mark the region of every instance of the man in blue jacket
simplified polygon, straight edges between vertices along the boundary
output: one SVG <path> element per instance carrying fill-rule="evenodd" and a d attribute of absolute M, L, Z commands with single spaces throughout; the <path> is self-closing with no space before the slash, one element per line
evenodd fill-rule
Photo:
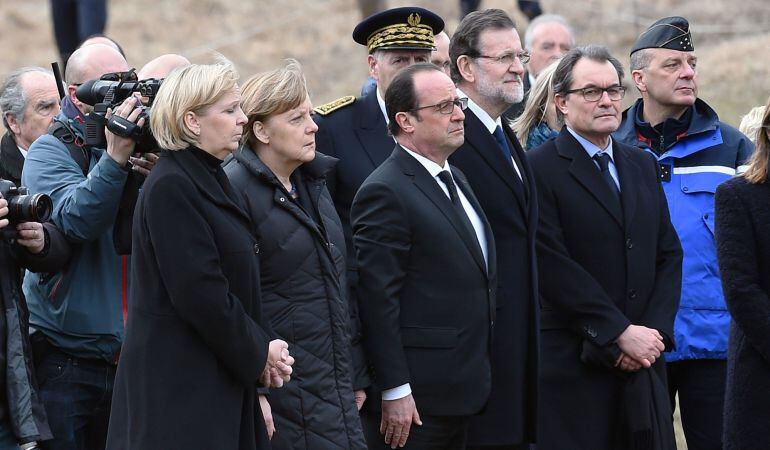
<path fill-rule="evenodd" d="M 751 142 L 734 128 L 720 121 L 715 111 L 697 96 L 697 61 L 687 20 L 681 17 L 669 17 L 657 21 L 641 34 L 632 49 L 630 65 L 633 81 L 643 97 L 623 113 L 622 124 L 614 136 L 618 141 L 644 149 L 657 157 L 661 170 L 661 179 L 667 198 L 672 222 L 679 236 L 684 252 L 681 301 L 674 328 L 675 350 L 665 354 L 668 365 L 668 382 L 672 405 L 678 392 L 684 431 L 690 449 L 720 449 L 728 331 L 730 321 L 720 284 L 714 239 L 714 193 L 718 185 L 739 172 L 753 150 Z"/>
<path fill-rule="evenodd" d="M 93 109 L 76 98 L 76 87 L 89 80 L 99 78 L 104 74 L 128 71 L 128 65 L 119 52 L 105 45 L 93 45 L 79 49 L 70 57 L 66 71 L 67 93 L 50 133 L 60 125 L 61 139 L 51 134 L 42 135 L 31 147 L 22 174 L 22 181 L 32 192 L 50 194 L 54 204 L 52 219 L 75 247 L 69 266 L 57 273 L 43 274 L 26 273 L 24 289 L 30 312 L 30 325 L 35 331 L 33 338 L 48 345 L 47 351 L 35 354 L 41 398 L 46 409 L 54 438 L 48 448 L 55 449 L 104 448 L 116 365 L 124 333 L 124 305 L 127 269 L 113 246 L 112 230 L 130 167 L 128 161 L 134 149 L 134 142 L 106 131 L 107 149 L 93 148 L 84 144 L 86 115 Z M 131 97 L 112 112 L 135 123 L 139 114 L 137 98 Z M 86 156 L 88 170 L 86 175 L 63 140 L 70 141 Z"/>

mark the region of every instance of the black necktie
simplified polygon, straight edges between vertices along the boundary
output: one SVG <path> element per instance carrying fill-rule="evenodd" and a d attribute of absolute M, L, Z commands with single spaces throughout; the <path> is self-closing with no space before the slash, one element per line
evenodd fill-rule
<path fill-rule="evenodd" d="M 593 156 L 593 160 L 596 161 L 599 166 L 602 178 L 615 199 L 616 199 L 620 205 L 620 195 L 618 187 L 613 178 L 609 170 L 609 165 L 611 158 L 606 152 L 599 152 Z"/>
<path fill-rule="evenodd" d="M 445 170 L 438 173 L 438 178 L 444 183 L 448 189 L 451 202 L 454 207 L 455 211 L 463 224 L 465 225 L 466 229 L 470 232 L 473 239 L 479 246 L 480 251 L 480 243 L 478 242 L 478 238 L 475 231 L 465 210 L 463 207 L 454 182 L 449 170 Z"/>

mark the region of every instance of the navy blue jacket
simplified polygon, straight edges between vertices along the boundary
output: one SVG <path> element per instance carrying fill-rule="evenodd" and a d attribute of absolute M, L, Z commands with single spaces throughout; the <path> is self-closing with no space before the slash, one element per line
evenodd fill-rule
<path fill-rule="evenodd" d="M 641 100 L 624 112 L 621 126 L 612 136 L 619 142 L 638 147 L 652 154 L 658 159 L 663 173 L 662 182 L 669 206 L 671 221 L 677 231 L 684 252 L 680 308 L 675 321 L 674 330 L 675 350 L 666 354 L 667 361 L 698 359 L 726 359 L 730 318 L 721 288 L 714 238 L 714 194 L 718 185 L 735 175 L 746 162 L 753 150 L 753 145 L 749 139 L 732 127 L 720 121 L 715 111 L 699 98 L 689 113 L 691 118 L 687 131 L 658 155 L 652 152 L 650 143 L 638 130 L 645 125 L 640 110 Z"/>

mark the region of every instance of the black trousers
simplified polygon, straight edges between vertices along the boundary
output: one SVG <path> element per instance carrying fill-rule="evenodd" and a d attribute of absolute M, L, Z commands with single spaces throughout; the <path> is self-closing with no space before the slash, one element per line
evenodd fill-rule
<path fill-rule="evenodd" d="M 726 360 L 702 359 L 704 360 L 689 360 L 667 363 L 668 381 L 672 412 L 675 408 L 675 396 L 678 392 L 682 425 L 689 450 L 718 450 L 722 448 L 722 428 L 725 388 Z"/>
<path fill-rule="evenodd" d="M 420 415 L 423 426 L 412 425 L 407 442 L 403 449 L 408 450 L 466 450 L 466 445 L 469 416 L 436 416 Z M 386 449 L 390 450 L 390 446 L 384 443 L 384 435 L 379 432 L 381 416 L 378 412 L 367 411 L 361 410 L 361 417 L 363 429 L 369 450 Z"/>

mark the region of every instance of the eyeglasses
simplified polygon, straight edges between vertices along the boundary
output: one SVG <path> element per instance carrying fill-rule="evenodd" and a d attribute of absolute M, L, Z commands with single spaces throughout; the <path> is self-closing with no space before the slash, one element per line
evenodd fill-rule
<path fill-rule="evenodd" d="M 604 92 L 607 92 L 610 100 L 615 101 L 623 99 L 626 89 L 624 86 L 615 85 L 604 88 L 591 86 L 582 88 L 569 90 L 564 93 L 568 94 L 580 92 L 586 102 L 598 102 L 602 97 Z"/>
<path fill-rule="evenodd" d="M 446 115 L 453 114 L 455 105 L 461 109 L 461 110 L 465 110 L 468 105 L 468 98 L 456 98 L 455 100 L 451 100 L 442 102 L 437 104 L 429 105 L 418 107 L 408 110 L 411 112 L 415 112 L 422 109 L 430 108 L 434 108 L 440 113 Z"/>
<path fill-rule="evenodd" d="M 513 64 L 517 57 L 523 65 L 529 62 L 531 55 L 525 51 L 521 51 L 517 53 L 507 53 L 503 55 L 497 57 L 486 55 L 480 54 L 475 56 L 475 58 L 483 58 L 488 59 L 494 62 L 509 66 Z"/>

